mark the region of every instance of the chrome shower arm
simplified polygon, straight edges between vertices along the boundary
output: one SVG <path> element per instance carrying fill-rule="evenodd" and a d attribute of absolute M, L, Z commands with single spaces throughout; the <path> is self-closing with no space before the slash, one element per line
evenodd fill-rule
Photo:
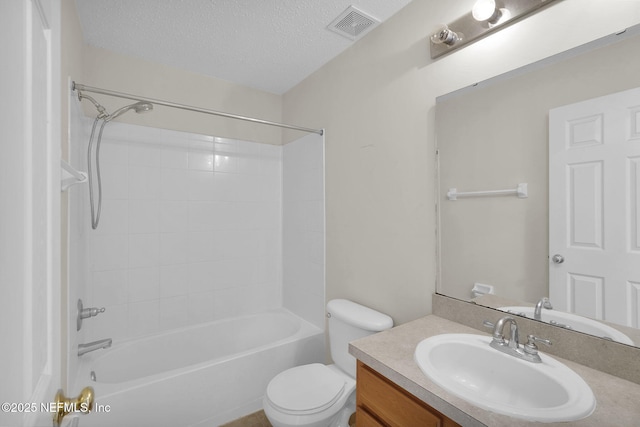
<path fill-rule="evenodd" d="M 93 98 L 90 96 L 83 94 L 79 89 L 78 91 L 78 97 L 79 101 L 82 101 L 82 99 L 86 99 L 93 103 L 99 114 L 98 114 L 97 118 L 101 119 L 104 118 L 108 117 L 109 115 L 105 108 L 100 104 Z"/>

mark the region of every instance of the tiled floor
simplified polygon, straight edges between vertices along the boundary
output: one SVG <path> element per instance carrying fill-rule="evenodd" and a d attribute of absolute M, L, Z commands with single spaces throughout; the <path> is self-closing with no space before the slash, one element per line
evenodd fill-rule
<path fill-rule="evenodd" d="M 261 411 L 251 414 L 233 421 L 220 427 L 272 427 L 266 416 L 262 410 Z"/>
<path fill-rule="evenodd" d="M 233 421 L 220 427 L 272 427 L 266 416 L 262 410 L 261 411 L 254 413 Z M 355 412 L 349 420 L 349 426 L 355 427 Z"/>

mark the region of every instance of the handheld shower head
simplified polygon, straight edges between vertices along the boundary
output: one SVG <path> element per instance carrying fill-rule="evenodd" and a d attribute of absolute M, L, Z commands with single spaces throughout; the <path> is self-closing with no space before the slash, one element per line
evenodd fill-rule
<path fill-rule="evenodd" d="M 153 104 L 141 101 L 121 108 L 117 110 L 106 118 L 105 121 L 108 122 L 123 114 L 132 109 L 137 113 L 142 113 L 147 112 L 153 110 Z"/>
<path fill-rule="evenodd" d="M 106 124 L 121 115 L 132 109 L 137 113 L 147 112 L 153 110 L 153 104 L 141 101 L 121 108 L 117 110 L 112 114 L 108 115 L 103 107 L 90 97 L 83 96 L 93 102 L 99 112 L 98 116 L 95 118 L 91 133 L 89 140 L 87 155 L 89 182 L 89 188 L 91 215 L 91 224 L 93 229 L 97 228 L 100 218 L 102 199 L 102 190 L 100 168 L 100 147 L 103 131 Z M 98 187 L 98 198 L 97 213 L 95 212 L 94 205 L 93 179 L 92 164 L 93 142 L 97 123 L 102 119 L 95 147 L 95 161 L 96 175 Z"/>
<path fill-rule="evenodd" d="M 135 104 L 134 105 L 134 111 L 137 113 L 145 113 L 153 110 L 153 104 L 145 102 L 139 102 Z"/>

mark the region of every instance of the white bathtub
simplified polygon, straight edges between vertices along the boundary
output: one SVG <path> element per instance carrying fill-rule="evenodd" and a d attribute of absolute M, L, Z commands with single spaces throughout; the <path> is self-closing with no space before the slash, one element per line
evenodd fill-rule
<path fill-rule="evenodd" d="M 115 342 L 111 349 L 97 351 L 82 356 L 74 392 L 90 384 L 95 390 L 95 411 L 80 417 L 79 427 L 214 427 L 260 409 L 262 397 L 271 378 L 283 370 L 297 365 L 324 361 L 324 332 L 316 327 L 285 310 L 277 310 L 258 314 L 222 320 L 172 331 L 141 339 Z M 95 382 L 90 379 L 91 371 L 95 372 Z"/>

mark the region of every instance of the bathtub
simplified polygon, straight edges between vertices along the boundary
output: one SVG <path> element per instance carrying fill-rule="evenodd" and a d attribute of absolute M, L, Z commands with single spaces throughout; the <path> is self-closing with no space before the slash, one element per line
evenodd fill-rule
<path fill-rule="evenodd" d="M 276 374 L 290 367 L 324 360 L 324 331 L 283 309 L 252 315 L 220 320 L 133 340 L 115 342 L 111 348 L 82 355 L 73 391 L 77 391 L 90 384 L 95 390 L 94 412 L 79 417 L 78 427 L 152 427 L 211 427 L 219 425 L 261 409 L 261 400 L 268 383 Z M 95 372 L 95 381 L 90 378 Z"/>

